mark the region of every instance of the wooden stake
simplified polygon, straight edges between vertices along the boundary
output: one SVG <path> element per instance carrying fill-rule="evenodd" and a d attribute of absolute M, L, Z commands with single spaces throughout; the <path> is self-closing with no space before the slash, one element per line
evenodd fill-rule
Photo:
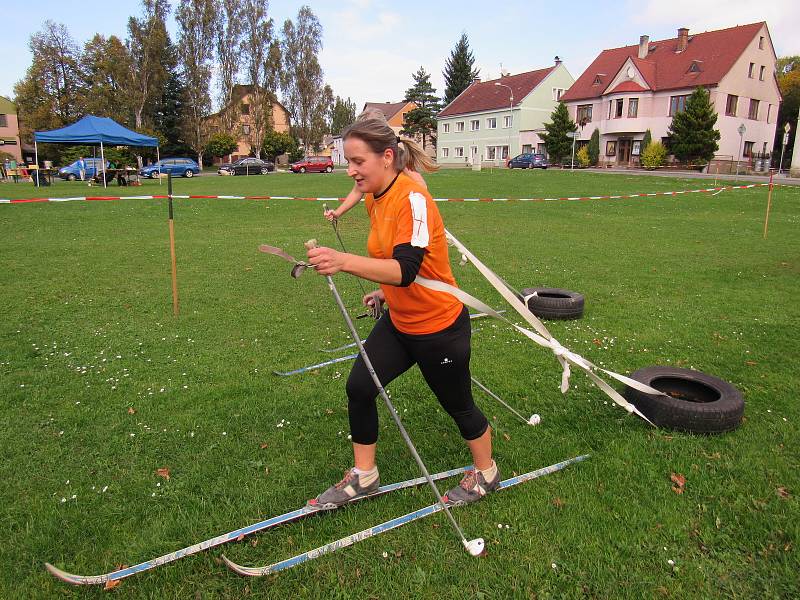
<path fill-rule="evenodd" d="M 774 174 L 770 173 L 769 187 L 768 196 L 768 201 L 765 220 L 763 236 L 766 240 L 768 231 L 768 223 L 771 206 L 771 200 L 773 188 L 773 175 Z"/>
<path fill-rule="evenodd" d="M 172 183 L 172 173 L 168 174 L 168 215 L 170 243 L 171 266 L 172 280 L 173 312 L 175 316 L 179 316 L 178 290 L 177 285 L 177 271 L 174 229 L 173 208 Z"/>

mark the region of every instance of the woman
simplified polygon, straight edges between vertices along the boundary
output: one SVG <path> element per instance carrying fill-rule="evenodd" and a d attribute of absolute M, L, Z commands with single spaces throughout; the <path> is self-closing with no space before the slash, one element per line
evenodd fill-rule
<path fill-rule="evenodd" d="M 350 175 L 359 193 L 366 194 L 365 202 L 371 224 L 367 245 L 369 258 L 324 247 L 308 250 L 308 259 L 321 275 L 332 275 L 341 271 L 379 283 L 380 289 L 363 297 L 364 305 L 387 302 L 388 311 L 376 324 L 364 345 L 379 379 L 384 386 L 416 364 L 441 405 L 456 423 L 472 454 L 475 470 L 469 470 L 458 486 L 447 492 L 445 499 L 451 505 L 472 503 L 498 487 L 500 475 L 492 456 L 491 429 L 486 418 L 472 401 L 469 365 L 471 328 L 467 308 L 450 294 L 430 290 L 414 283 L 417 275 L 455 285 L 449 262 L 448 249 L 441 215 L 426 189 L 403 171 L 433 170 L 435 166 L 416 143 L 397 138 L 384 119 L 363 119 L 343 131 L 344 149 Z M 375 456 L 378 434 L 377 389 L 360 355 L 356 360 L 347 382 L 348 410 L 355 466 L 346 472 L 343 479 L 309 502 L 309 506 L 324 510 L 333 509 L 378 489 L 379 479 Z"/>

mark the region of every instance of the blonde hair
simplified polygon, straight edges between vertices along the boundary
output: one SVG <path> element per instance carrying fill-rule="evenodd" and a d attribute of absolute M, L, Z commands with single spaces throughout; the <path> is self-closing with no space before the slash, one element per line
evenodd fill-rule
<path fill-rule="evenodd" d="M 393 166 L 399 172 L 406 168 L 418 172 L 422 170 L 433 172 L 439 169 L 437 164 L 428 156 L 420 145 L 412 140 L 399 138 L 389 126 L 385 118 L 362 117 L 368 112 L 377 109 L 369 109 L 360 115 L 356 122 L 346 128 L 341 135 L 343 140 L 353 137 L 362 140 L 374 153 L 381 154 L 387 149 L 391 149 L 394 157 Z M 398 147 L 401 142 L 403 147 Z"/>

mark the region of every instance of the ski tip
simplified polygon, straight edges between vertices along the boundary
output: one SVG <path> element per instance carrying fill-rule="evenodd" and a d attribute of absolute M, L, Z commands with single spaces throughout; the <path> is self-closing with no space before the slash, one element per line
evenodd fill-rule
<path fill-rule="evenodd" d="M 264 574 L 263 569 L 251 567 L 246 567 L 238 564 L 234 562 L 229 559 L 223 554 L 221 557 L 226 566 L 231 570 L 239 575 L 244 576 L 259 576 Z"/>
<path fill-rule="evenodd" d="M 93 581 L 94 578 L 88 578 L 72 574 L 62 570 L 49 563 L 45 563 L 45 567 L 50 574 L 59 579 L 67 583 L 74 585 L 84 585 L 98 583 L 102 583 L 99 581 Z"/>

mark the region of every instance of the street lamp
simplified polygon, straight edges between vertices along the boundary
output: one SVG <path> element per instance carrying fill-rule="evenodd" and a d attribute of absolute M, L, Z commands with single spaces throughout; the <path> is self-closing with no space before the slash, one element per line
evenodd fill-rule
<path fill-rule="evenodd" d="M 513 91 L 511 87 L 507 85 L 497 82 L 495 82 L 494 85 L 504 87 L 508 89 L 510 94 L 509 117 L 509 135 L 508 148 L 507 152 L 508 154 L 507 158 L 510 159 L 511 157 L 511 141 L 513 125 Z"/>
<path fill-rule="evenodd" d="M 737 158 L 737 162 L 736 175 L 739 176 L 739 165 L 742 154 L 743 141 L 743 137 L 746 131 L 746 128 L 743 122 L 737 129 L 740 136 L 740 147 L 739 152 Z"/>
<path fill-rule="evenodd" d="M 785 149 L 788 142 L 789 135 L 790 129 L 791 131 L 791 126 L 789 122 L 787 122 L 784 127 L 784 134 L 782 144 L 782 148 L 779 166 L 778 174 L 781 174 L 782 165 L 784 156 Z"/>

